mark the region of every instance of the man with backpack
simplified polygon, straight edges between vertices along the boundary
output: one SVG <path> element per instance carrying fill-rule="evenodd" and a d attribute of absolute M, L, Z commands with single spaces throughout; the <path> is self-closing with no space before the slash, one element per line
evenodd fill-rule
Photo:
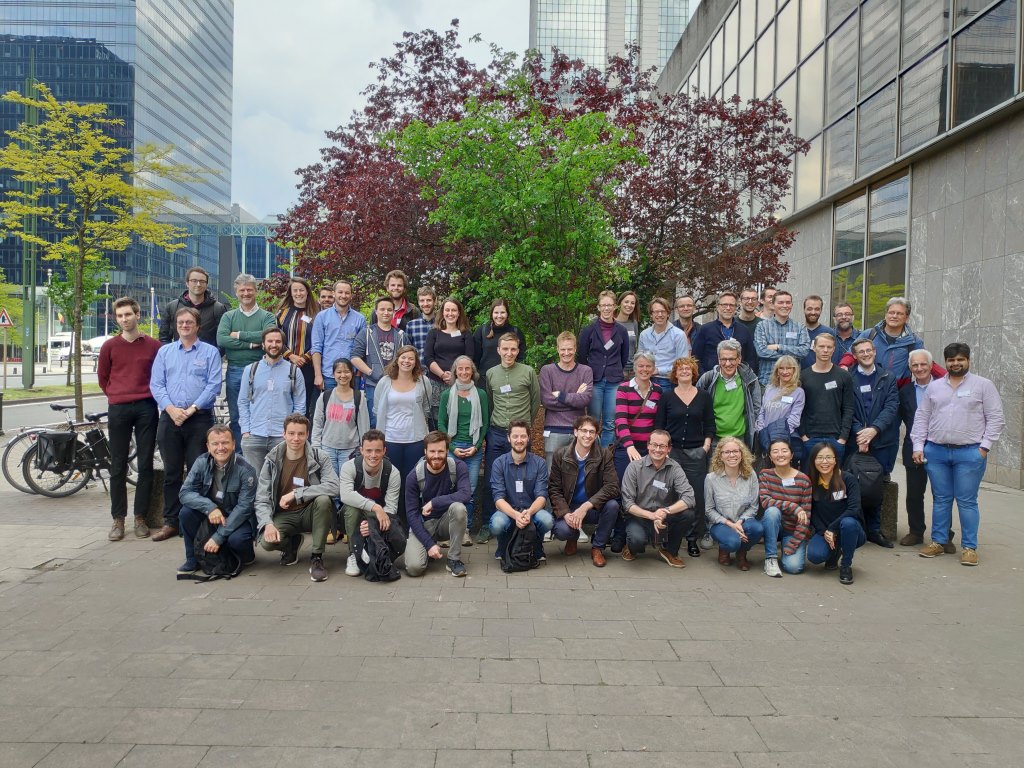
<path fill-rule="evenodd" d="M 365 572 L 370 562 L 359 559 L 359 554 L 365 551 L 367 538 L 372 536 L 375 548 L 382 541 L 392 563 L 405 552 L 406 539 L 398 520 L 398 506 L 402 479 L 386 457 L 385 434 L 379 430 L 371 429 L 362 434 L 360 448 L 360 455 L 344 463 L 340 472 L 339 494 L 350 550 L 345 575 L 358 576 Z"/>
<path fill-rule="evenodd" d="M 516 419 L 509 422 L 507 436 L 511 451 L 498 457 L 495 462 L 488 478 L 496 510 L 490 519 L 489 526 L 492 533 L 497 539 L 496 558 L 501 560 L 506 552 L 514 529 L 524 529 L 532 524 L 536 532 L 534 548 L 534 554 L 538 563 L 544 561 L 543 538 L 553 528 L 554 520 L 548 506 L 548 472 L 545 460 L 528 450 L 530 434 L 529 424 L 524 420 Z"/>
<path fill-rule="evenodd" d="M 177 570 L 178 576 L 190 576 L 203 569 L 208 575 L 236 575 L 243 567 L 251 564 L 255 558 L 253 543 L 256 531 L 255 499 L 257 488 L 257 472 L 244 458 L 236 455 L 234 441 L 228 426 L 217 423 L 207 431 L 207 452 L 199 457 L 192 466 L 179 494 L 181 505 L 179 521 L 184 541 L 185 561 Z M 197 536 L 206 521 L 212 529 L 199 551 L 195 549 Z"/>
<path fill-rule="evenodd" d="M 431 431 L 424 439 L 425 455 L 408 475 L 405 482 L 406 509 L 411 533 L 405 553 L 405 566 L 407 574 L 414 577 L 421 576 L 426 571 L 428 559 L 439 560 L 444 556 L 437 540 L 450 540 L 446 569 L 453 577 L 463 577 L 468 573 L 461 559 L 461 549 L 467 523 L 467 505 L 471 496 L 468 468 L 465 463 L 448 455 L 449 437 L 445 432 Z"/>
<path fill-rule="evenodd" d="M 296 375 L 296 366 L 283 357 L 285 341 L 283 331 L 275 327 L 265 329 L 262 334 L 263 357 L 244 368 L 238 401 L 239 421 L 242 434 L 242 452 L 249 464 L 259 471 L 268 452 L 283 440 L 283 421 L 290 413 L 302 413 L 305 409 L 305 385 L 302 375 Z"/>

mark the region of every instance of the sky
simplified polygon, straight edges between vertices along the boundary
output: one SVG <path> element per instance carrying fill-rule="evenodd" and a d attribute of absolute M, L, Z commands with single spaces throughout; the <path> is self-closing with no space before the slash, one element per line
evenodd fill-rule
<path fill-rule="evenodd" d="M 503 48 L 521 53 L 528 47 L 528 0 L 286 0 L 235 0 L 232 200 L 259 218 L 284 212 L 297 200 L 297 169 L 319 161 L 319 150 L 328 143 L 324 133 L 348 122 L 349 115 L 364 104 L 359 94 L 372 80 L 369 63 L 390 55 L 404 31 L 447 28 L 451 20 L 458 17 L 464 40 L 477 33 Z M 482 61 L 487 47 L 466 46 L 468 56 Z"/>

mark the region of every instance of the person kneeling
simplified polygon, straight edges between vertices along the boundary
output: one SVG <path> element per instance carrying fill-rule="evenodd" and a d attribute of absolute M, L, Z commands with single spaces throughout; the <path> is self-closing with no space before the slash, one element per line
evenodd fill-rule
<path fill-rule="evenodd" d="M 759 490 L 758 481 L 752 467 L 753 457 L 743 442 L 736 437 L 725 437 L 717 444 L 711 463 L 711 470 L 705 479 L 705 510 L 711 536 L 719 545 L 719 564 L 727 565 L 731 564 L 731 553 L 737 553 L 736 563 L 739 569 L 745 571 L 750 570 L 747 556 L 748 550 L 764 537 L 764 526 L 756 518 L 759 502 Z"/>
<path fill-rule="evenodd" d="M 511 452 L 498 457 L 494 462 L 489 480 L 496 511 L 491 517 L 489 526 L 492 533 L 497 539 L 496 558 L 501 560 L 506 550 L 513 527 L 522 529 L 531 524 L 536 528 L 535 554 L 537 563 L 544 561 L 543 538 L 553 527 L 553 517 L 546 507 L 548 503 L 548 473 L 545 460 L 528 451 L 529 439 L 529 424 L 523 420 L 514 420 L 509 423 L 507 433 Z"/>
<path fill-rule="evenodd" d="M 235 441 L 228 425 L 217 424 L 207 431 L 207 452 L 199 457 L 192 466 L 179 494 L 180 507 L 179 522 L 183 532 L 185 561 L 176 571 L 182 576 L 190 576 L 200 569 L 194 549 L 195 540 L 204 519 L 216 528 L 203 546 L 206 553 L 215 554 L 225 546 L 236 556 L 241 567 L 253 564 L 255 557 L 253 544 L 256 528 L 256 518 L 254 504 L 257 487 L 257 471 L 235 452 Z"/>
<path fill-rule="evenodd" d="M 267 551 L 282 550 L 280 565 L 289 567 L 297 562 L 304 531 L 312 534 L 312 551 L 309 571 L 312 582 L 323 582 L 329 577 L 322 561 L 334 509 L 333 500 L 338 494 L 338 478 L 330 459 L 323 451 L 307 444 L 310 422 L 304 415 L 295 413 L 284 419 L 284 442 L 269 450 L 260 473 L 256 501 L 256 510 L 261 546 Z"/>

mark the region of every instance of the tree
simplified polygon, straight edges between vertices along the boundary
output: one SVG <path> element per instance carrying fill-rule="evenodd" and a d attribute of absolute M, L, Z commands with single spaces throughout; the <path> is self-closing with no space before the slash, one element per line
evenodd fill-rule
<path fill-rule="evenodd" d="M 20 187 L 6 190 L 0 204 L 3 232 L 38 245 L 47 259 L 61 262 L 72 292 L 69 315 L 74 335 L 73 354 L 75 371 L 80 371 L 83 309 L 92 297 L 86 290 L 86 275 L 97 269 L 109 268 L 104 253 L 125 250 L 134 238 L 172 251 L 182 247 L 185 230 L 157 220 L 167 202 L 178 199 L 171 191 L 156 185 L 157 180 L 200 181 L 202 172 L 172 161 L 172 147 L 142 146 L 133 149 L 119 144 L 111 134 L 123 127 L 123 121 L 106 116 L 106 105 L 59 102 L 45 85 L 38 84 L 36 98 L 9 91 L 2 100 L 38 111 L 38 124 L 23 123 L 7 134 L 11 142 L 0 150 L 0 166 L 12 172 Z M 34 217 L 57 234 L 50 240 L 26 230 L 25 221 Z M 83 417 L 81 375 L 75 377 L 75 399 L 78 419 Z"/>
<path fill-rule="evenodd" d="M 76 298 L 80 295 L 83 306 L 87 306 L 110 297 L 106 294 L 100 292 L 108 278 L 110 266 L 106 259 L 86 260 L 83 268 L 80 294 L 76 290 L 74 283 L 67 280 L 51 281 L 48 294 L 53 305 L 67 317 L 73 318 L 75 309 Z M 72 384 L 72 372 L 80 372 L 80 360 L 69 356 L 67 371 L 67 385 Z"/>

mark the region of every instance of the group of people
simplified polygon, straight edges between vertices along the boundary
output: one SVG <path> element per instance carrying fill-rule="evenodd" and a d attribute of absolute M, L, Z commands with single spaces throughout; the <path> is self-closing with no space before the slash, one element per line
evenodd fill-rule
<path fill-rule="evenodd" d="M 821 325 L 822 297 L 805 297 L 803 324 L 792 318 L 793 296 L 786 290 L 723 292 L 716 299 L 714 320 L 699 324 L 693 297 L 653 298 L 646 309 L 651 325 L 642 328 L 638 295 L 601 292 L 590 324 L 556 338 L 557 360 L 536 370 L 523 362 L 526 344 L 503 298 L 493 301 L 488 320 L 472 330 L 462 303 L 421 286 L 414 306 L 406 294 L 407 276 L 390 272 L 368 322 L 352 305 L 353 285 L 344 279 L 315 295 L 308 281 L 294 276 L 276 313 L 256 306 L 256 278 L 242 274 L 233 283 L 239 307 L 229 310 L 209 294 L 207 273 L 192 267 L 186 276 L 186 291 L 164 309 L 159 341 L 140 333 L 138 302 L 124 297 L 113 304 L 121 334 L 101 347 L 99 378 L 110 407 L 112 541 L 125 537 L 127 448 L 134 433 L 140 475 L 135 501 L 135 536 L 150 536 L 144 517 L 153 485 L 153 445 L 158 442 L 164 462 L 164 521 L 153 540 L 184 536 L 183 576 L 198 569 L 196 540 L 204 518 L 214 532 L 200 544 L 209 554 L 228 546 L 243 566 L 255 559 L 254 543 L 281 552 L 281 565 L 296 564 L 306 533 L 311 535 L 309 572 L 313 582 L 326 580 L 325 547 L 348 538 L 347 574 L 367 572 L 367 552 L 382 549 L 415 577 L 442 558 L 453 577 L 467 574 L 461 549 L 497 537 L 495 556 L 504 559 L 514 530 L 534 527 L 534 563 L 545 561 L 544 537 L 563 541 L 566 556 L 588 541 L 594 566 L 606 565 L 606 548 L 630 562 L 650 547 L 670 566 L 683 568 L 682 544 L 691 558 L 717 545 L 719 563 L 748 570 L 750 549 L 763 541 L 765 574 L 800 573 L 808 561 L 838 569 L 842 583 L 852 583 L 853 552 L 867 541 L 892 548 L 881 529 L 881 498 L 862 484 L 872 465 L 887 479 L 895 464 L 902 424 L 909 532 L 900 545 L 924 544 L 924 496 L 930 479 L 933 497 L 932 541 L 919 552 L 924 558 L 954 552 L 951 502 L 959 506 L 964 565 L 977 565 L 978 491 L 988 453 L 1003 428 L 1002 406 L 993 383 L 970 372 L 970 348 L 960 342 L 946 346 L 941 369 L 907 324 L 911 306 L 902 296 L 891 299 L 879 324 L 858 332 L 849 303 L 834 307 L 834 328 Z M 225 385 L 230 425 L 214 424 L 213 404 Z M 532 428 L 542 405 L 544 458 L 531 451 Z"/>

